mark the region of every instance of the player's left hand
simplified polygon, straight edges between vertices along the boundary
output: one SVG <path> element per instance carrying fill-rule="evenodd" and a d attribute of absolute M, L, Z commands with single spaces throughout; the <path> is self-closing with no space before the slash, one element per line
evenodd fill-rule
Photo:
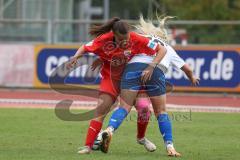
<path fill-rule="evenodd" d="M 142 72 L 142 75 L 141 80 L 144 84 L 145 83 L 149 80 L 150 80 L 154 70 L 154 67 L 150 65 Z"/>
<path fill-rule="evenodd" d="M 91 70 L 94 71 L 97 67 L 101 67 L 103 65 L 103 61 L 101 59 L 97 58 L 92 64 L 91 66 Z"/>
<path fill-rule="evenodd" d="M 195 86 L 199 85 L 200 84 L 199 80 L 200 82 L 200 78 L 193 77 L 191 80 L 192 85 Z"/>

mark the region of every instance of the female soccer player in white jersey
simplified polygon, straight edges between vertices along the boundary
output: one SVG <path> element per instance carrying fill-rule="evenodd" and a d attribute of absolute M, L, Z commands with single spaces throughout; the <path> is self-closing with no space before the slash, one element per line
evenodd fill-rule
<path fill-rule="evenodd" d="M 118 128 L 130 111 L 133 105 L 138 92 L 144 85 L 146 92 L 151 100 L 156 118 L 157 116 L 160 133 L 162 134 L 165 144 L 166 149 L 169 156 L 174 156 L 178 157 L 182 155 L 176 151 L 173 145 L 172 130 L 171 122 L 166 111 L 166 94 L 165 78 L 164 73 L 166 73 L 170 65 L 172 65 L 183 70 L 193 85 L 199 85 L 199 79 L 193 76 L 193 72 L 184 61 L 180 58 L 172 47 L 165 42 L 169 39 L 164 28 L 164 24 L 165 20 L 170 17 L 166 17 L 162 20 L 159 19 L 160 26 L 156 27 L 150 22 L 145 22 L 141 16 L 140 21 L 140 25 L 136 26 L 141 33 L 146 35 L 150 38 L 152 42 L 157 42 L 163 46 L 164 46 L 166 50 L 166 54 L 159 64 L 154 64 L 153 62 L 154 56 L 149 56 L 144 53 L 134 56 L 128 64 L 122 76 L 121 89 L 121 97 L 120 106 L 112 115 L 109 122 L 107 129 L 103 132 L 102 136 L 103 140 L 101 147 L 103 152 L 107 152 L 113 132 Z M 148 44 L 151 45 L 151 42 Z"/>

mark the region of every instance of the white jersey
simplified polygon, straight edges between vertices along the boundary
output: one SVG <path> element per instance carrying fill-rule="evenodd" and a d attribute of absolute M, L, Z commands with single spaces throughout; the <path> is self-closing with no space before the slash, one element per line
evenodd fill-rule
<path fill-rule="evenodd" d="M 163 41 L 158 37 L 154 36 L 151 36 L 147 35 L 146 37 L 150 38 L 152 42 L 153 41 L 156 42 L 160 45 L 164 46 L 166 49 L 166 54 L 161 61 L 159 65 L 159 66 L 163 71 L 165 74 L 167 71 L 171 64 L 172 65 L 177 68 L 179 69 L 185 65 L 185 61 L 180 57 L 179 56 L 173 48 L 169 45 Z M 140 54 L 139 54 L 133 57 L 128 63 L 135 63 L 137 62 L 150 64 L 153 60 L 155 56 L 151 56 L 147 55 L 144 53 Z"/>

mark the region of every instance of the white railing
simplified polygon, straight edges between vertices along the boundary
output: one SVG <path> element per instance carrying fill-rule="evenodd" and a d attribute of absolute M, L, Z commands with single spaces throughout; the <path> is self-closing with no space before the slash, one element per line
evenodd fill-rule
<path fill-rule="evenodd" d="M 88 35 L 88 29 L 91 24 L 100 24 L 104 22 L 103 20 L 49 20 L 45 19 L 41 20 L 36 20 L 28 19 L 24 20 L 14 19 L 5 19 L 0 21 L 0 43 L 7 43 L 12 42 L 17 43 L 21 42 L 28 43 L 52 43 L 50 44 L 59 43 L 76 43 L 88 41 L 90 39 Z M 175 21 L 170 21 L 168 24 L 170 28 L 173 27 L 178 29 L 182 33 L 181 31 L 185 30 L 188 38 L 191 39 L 190 35 L 191 36 L 196 38 L 200 37 L 204 34 L 214 34 L 211 36 L 218 36 L 224 32 L 224 26 L 228 28 L 226 31 L 230 32 L 226 38 L 231 38 L 231 36 L 236 36 L 235 33 L 239 35 L 240 29 L 229 30 L 232 26 L 232 28 L 236 27 L 240 28 L 240 21 L 207 21 L 193 20 L 189 21 L 183 20 L 177 20 Z M 204 28 L 209 27 L 205 29 L 204 33 L 199 33 L 199 30 L 195 29 L 197 31 L 190 33 L 188 29 L 189 28 L 197 27 L 195 26 Z M 125 20 L 131 24 L 135 24 L 139 21 L 133 20 Z M 214 29 L 217 25 L 218 28 L 223 28 L 219 32 L 215 33 Z M 239 44 L 238 40 L 231 42 L 231 44 Z M 190 40 L 189 39 L 190 43 L 194 43 L 194 41 Z M 203 42 L 198 42 L 201 44 Z"/>

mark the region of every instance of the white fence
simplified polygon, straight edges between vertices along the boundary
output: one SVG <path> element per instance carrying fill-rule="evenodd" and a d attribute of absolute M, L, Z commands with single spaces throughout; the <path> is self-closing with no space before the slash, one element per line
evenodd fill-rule
<path fill-rule="evenodd" d="M 0 21 L 0 43 L 7 43 L 11 42 L 18 43 L 48 43 L 52 44 L 63 43 L 74 43 L 85 42 L 91 39 L 88 34 L 88 28 L 93 24 L 100 24 L 104 22 L 103 20 L 38 20 L 23 20 L 5 19 Z M 176 43 L 181 44 L 183 40 L 190 44 L 240 44 L 240 38 L 236 38 L 240 36 L 240 21 L 197 21 L 199 20 L 191 21 L 180 21 L 172 21 L 168 23 L 170 30 L 175 34 L 173 38 L 175 39 Z M 125 20 L 131 24 L 135 24 L 139 21 L 133 20 Z"/>

